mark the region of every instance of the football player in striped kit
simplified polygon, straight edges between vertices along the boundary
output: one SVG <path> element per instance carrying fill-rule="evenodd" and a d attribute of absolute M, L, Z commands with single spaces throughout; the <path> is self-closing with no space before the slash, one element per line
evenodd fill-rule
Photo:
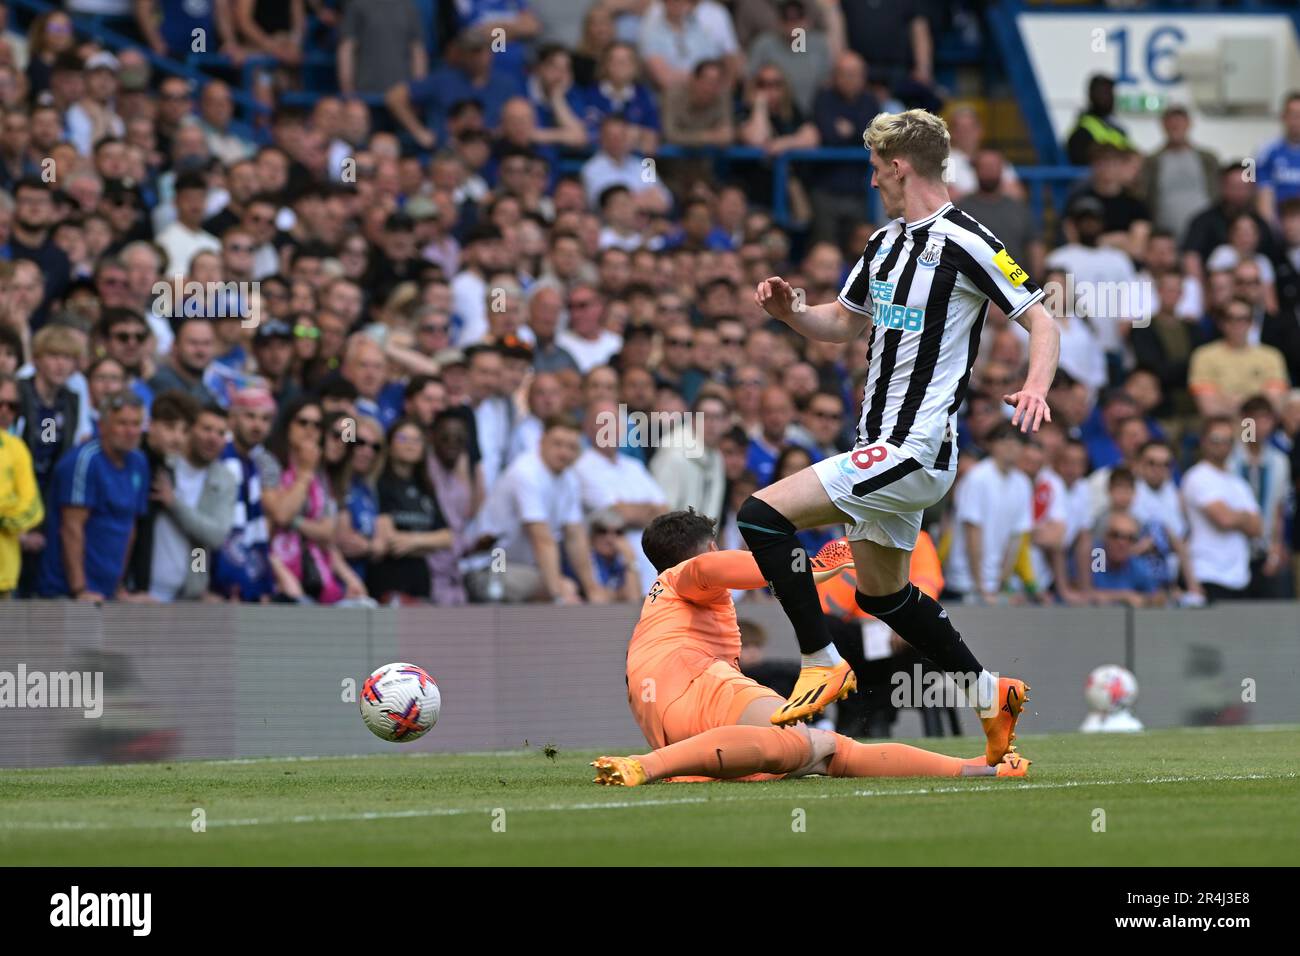
<path fill-rule="evenodd" d="M 908 566 L 924 510 L 947 494 L 956 476 L 956 413 L 964 399 L 990 303 L 1030 333 L 1028 374 L 1023 389 L 1002 398 L 1015 409 L 1011 423 L 1030 433 L 1051 416 L 1045 398 L 1057 366 L 1059 331 L 1041 301 L 1043 294 L 992 233 L 950 203 L 942 173 L 949 154 L 949 135 L 943 120 L 923 110 L 877 115 L 863 135 L 871 154 L 872 180 L 892 221 L 874 233 L 835 302 L 806 306 L 786 281 L 774 276 L 758 284 L 755 301 L 769 314 L 809 338 L 828 342 L 852 342 L 870 324 L 865 393 L 855 447 L 761 490 L 744 502 L 737 515 L 739 528 L 796 631 L 804 668 L 789 701 L 770 718 L 778 725 L 807 720 L 856 687 L 856 678 L 832 646 L 810 569 L 794 535 L 803 529 L 845 522 L 858 576 L 857 602 L 951 676 L 978 709 L 987 736 L 986 759 L 993 766 L 1010 750 L 1027 688 L 1022 680 L 992 675 L 976 659 L 939 604 L 908 582 Z"/>

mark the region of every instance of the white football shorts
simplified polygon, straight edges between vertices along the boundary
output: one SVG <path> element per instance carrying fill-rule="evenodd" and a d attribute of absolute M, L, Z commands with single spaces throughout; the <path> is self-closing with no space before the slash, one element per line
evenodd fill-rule
<path fill-rule="evenodd" d="M 824 459 L 812 467 L 834 505 L 850 517 L 852 523 L 847 535 L 849 540 L 869 540 L 879 545 L 913 551 L 920 530 L 923 511 L 944 497 L 955 481 L 956 471 L 928 468 L 908 450 L 881 441 Z"/>

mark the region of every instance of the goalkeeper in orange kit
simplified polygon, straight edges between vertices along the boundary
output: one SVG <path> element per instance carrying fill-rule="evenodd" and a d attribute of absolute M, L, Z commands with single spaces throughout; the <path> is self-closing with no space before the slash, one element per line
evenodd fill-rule
<path fill-rule="evenodd" d="M 647 595 L 628 650 L 627 673 L 629 705 L 653 752 L 640 755 L 602 757 L 595 761 L 596 783 L 635 786 L 671 777 L 692 776 L 723 779 L 765 779 L 812 774 L 849 777 L 970 776 L 1024 776 L 1030 762 L 1012 750 L 991 767 L 983 756 L 965 760 L 900 744 L 861 744 L 841 735 L 804 726 L 773 727 L 770 716 L 787 701 L 739 671 L 741 640 L 730 590 L 764 588 L 765 579 L 750 552 L 718 550 L 712 519 L 691 511 L 676 511 L 658 517 L 643 531 L 642 548 L 659 573 Z M 852 561 L 847 547 L 841 543 L 823 550 L 813 561 L 814 576 L 831 576 Z M 832 687 L 833 696 L 842 697 L 849 689 Z"/>

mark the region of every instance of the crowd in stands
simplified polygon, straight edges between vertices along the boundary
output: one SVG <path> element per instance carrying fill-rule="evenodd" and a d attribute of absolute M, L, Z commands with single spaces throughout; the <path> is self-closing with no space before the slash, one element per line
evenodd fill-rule
<path fill-rule="evenodd" d="M 0 5 L 0 596 L 155 602 L 182 600 L 421 603 L 638 601 L 656 574 L 639 550 L 639 530 L 663 511 L 690 507 L 716 518 L 722 547 L 743 547 L 733 515 L 749 494 L 855 442 L 868 331 L 848 344 L 805 341 L 756 306 L 755 283 L 780 274 L 814 303 L 833 300 L 875 228 L 864 201 L 867 159 L 796 168 L 782 221 L 773 216 L 770 162 L 715 164 L 707 148 L 749 145 L 769 157 L 804 147 L 855 146 L 878 110 L 942 109 L 952 131 L 951 199 L 992 230 L 1043 287 L 1062 332 L 1060 369 L 1049 396 L 1053 420 L 1029 438 L 1009 426 L 1002 397 L 1024 383 L 1026 333 L 992 308 L 959 417 L 961 478 L 925 521 L 948 594 L 974 602 L 1152 605 L 1295 595 L 1300 535 L 1293 508 L 1300 456 L 1300 93 L 1281 105 L 1279 141 L 1258 152 L 1258 177 L 1198 146 L 1187 112 L 1169 108 L 1163 147 L 1143 157 L 1126 138 L 1109 78 L 1093 78 L 1068 154 L 1089 168 L 1054 221 L 1036 222 L 1011 163 L 985 143 L 978 109 L 943 101 L 934 78 L 932 21 L 919 3 L 767 0 L 455 0 L 456 29 L 433 57 L 412 0 L 151 0 L 123 5 L 141 45 L 112 52 L 78 37 L 76 0 L 17 31 Z M 251 92 L 216 74 L 201 85 L 152 68 L 142 49 L 184 60 L 196 29 L 234 69 L 252 56 L 268 63 Z M 310 31 L 337 50 L 337 89 L 304 109 L 281 102 L 297 86 Z M 803 533 L 810 550 L 843 532 L 831 527 Z M 235 102 L 244 91 L 269 108 L 244 114 Z M 659 159 L 663 145 L 702 148 Z"/>

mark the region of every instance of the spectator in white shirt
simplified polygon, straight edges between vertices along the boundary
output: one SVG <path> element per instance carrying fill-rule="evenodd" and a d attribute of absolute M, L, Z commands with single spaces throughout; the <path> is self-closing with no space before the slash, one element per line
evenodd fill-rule
<path fill-rule="evenodd" d="M 606 364 L 622 347 L 622 337 L 603 327 L 604 301 L 598 289 L 593 284 L 577 283 L 570 291 L 568 302 L 568 328 L 556 335 L 556 343 L 571 355 L 584 375 L 595 367 Z"/>
<path fill-rule="evenodd" d="M 696 398 L 679 438 L 658 449 L 651 461 L 650 470 L 665 494 L 669 510 L 676 511 L 691 509 L 719 521 L 723 514 L 727 481 L 720 444 L 731 423 L 731 410 L 725 398 L 716 393 L 706 392 Z M 625 375 L 625 390 L 627 377 L 634 371 L 630 370 Z"/>
<path fill-rule="evenodd" d="M 1144 537 L 1150 538 L 1165 562 L 1167 578 L 1171 584 L 1176 583 L 1181 575 L 1187 592 L 1204 597 L 1187 552 L 1187 524 L 1179 491 L 1172 478 L 1174 456 L 1171 448 L 1162 441 L 1152 440 L 1143 445 L 1133 463 L 1133 471 L 1137 480 L 1131 512 L 1141 526 Z"/>
<path fill-rule="evenodd" d="M 465 582 L 473 600 L 542 601 L 571 604 L 583 602 L 573 581 L 564 575 L 562 553 L 589 603 L 608 603 L 609 593 L 595 582 L 589 538 L 582 514 L 580 482 L 574 467 L 581 450 L 579 426 L 569 418 L 557 417 L 548 420 L 537 452 L 519 458 L 509 466 L 489 493 L 476 524 L 477 534 L 496 537 L 490 566 L 469 572 Z"/>
<path fill-rule="evenodd" d="M 466 237 L 461 252 L 461 269 L 451 281 L 453 316 L 453 344 L 461 348 L 478 343 L 487 336 L 489 328 L 487 316 L 487 276 L 510 268 L 511 256 L 500 230 L 489 223 L 483 223 L 472 228 Z"/>
<path fill-rule="evenodd" d="M 1132 468 L 1140 451 L 1151 439 L 1150 429 L 1142 418 L 1134 416 L 1120 420 L 1114 431 L 1114 442 L 1120 453 L 1120 461 L 1113 465 L 1097 468 L 1088 478 L 1092 499 L 1092 522 L 1099 520 L 1107 508 L 1108 484 L 1111 473 L 1120 466 Z"/>
<path fill-rule="evenodd" d="M 1090 399 L 1105 386 L 1108 376 L 1105 359 L 1091 320 L 1076 313 L 1075 295 L 1067 299 L 1067 292 L 1078 293 L 1077 287 L 1067 280 L 1066 274 L 1057 268 L 1046 273 L 1043 287 L 1046 295 L 1044 303 L 1056 319 L 1061 335 L 1059 366 L 1087 387 Z M 1023 345 L 1028 343 L 1028 335 L 1019 324 L 1012 322 L 1008 327 Z"/>
<path fill-rule="evenodd" d="M 1101 243 L 1105 228 L 1101 201 L 1092 196 L 1082 195 L 1073 200 L 1067 213 L 1070 241 L 1051 252 L 1046 261 L 1049 268 L 1073 276 L 1075 293 L 1074 308 L 1091 319 L 1094 331 L 1103 350 L 1113 356 L 1118 356 L 1122 346 L 1118 328 L 1119 321 L 1131 319 L 1128 314 L 1112 314 L 1121 303 L 1118 296 L 1108 296 L 1107 290 L 1129 290 L 1130 298 L 1140 290 L 1129 254 Z"/>
<path fill-rule="evenodd" d="M 562 383 L 555 373 L 541 372 L 534 375 L 529 383 L 527 394 L 528 412 L 517 424 L 512 435 L 508 458 L 511 462 L 521 455 L 535 452 L 540 442 L 546 419 L 563 414 L 566 394 Z"/>
<path fill-rule="evenodd" d="M 1225 417 L 1211 417 L 1204 422 L 1201 433 L 1201 461 L 1187 472 L 1183 482 L 1182 491 L 1190 525 L 1189 550 L 1193 568 L 1209 602 L 1246 598 L 1250 581 L 1250 540 L 1261 535 L 1263 528 L 1258 505 L 1249 485 L 1227 467 L 1236 439 L 1234 421 Z"/>
<path fill-rule="evenodd" d="M 625 537 L 633 555 L 637 558 L 636 568 L 641 581 L 649 583 L 658 575 L 641 550 L 641 533 L 651 520 L 669 510 L 664 492 L 644 464 L 637 459 L 620 453 L 620 410 L 611 400 L 591 402 L 586 411 L 583 431 L 589 445 L 579 458 L 576 469 L 580 483 L 584 510 L 587 514 L 611 508 L 622 517 Z"/>
<path fill-rule="evenodd" d="M 1023 443 L 1021 433 L 1003 421 L 991 431 L 985 443 L 989 456 L 968 470 L 958 484 L 955 495 L 956 513 L 947 576 L 947 589 L 955 596 L 973 603 L 996 601 L 1010 578 L 1023 540 L 1032 528 L 1032 489 L 1029 479 L 1016 467 Z"/>
<path fill-rule="evenodd" d="M 692 69 L 700 62 L 711 59 L 726 60 L 730 77 L 738 76 L 741 55 L 730 12 L 717 0 L 660 0 L 650 5 L 642 16 L 639 27 L 638 46 L 649 76 L 660 89 L 666 89 L 686 81 Z"/>
<path fill-rule="evenodd" d="M 176 220 L 158 234 L 155 241 L 168 254 L 167 277 L 187 275 L 194 256 L 203 251 L 221 252 L 220 240 L 203 229 L 202 224 L 206 216 L 207 181 L 201 173 L 184 173 L 176 178 L 175 195 Z"/>
<path fill-rule="evenodd" d="M 485 486 L 489 491 L 505 467 L 512 434 L 514 430 L 514 407 L 509 396 L 502 391 L 505 383 L 502 354 L 496 345 L 479 344 L 465 351 L 468 374 L 466 380 L 470 406 L 474 414 L 478 447 Z"/>
<path fill-rule="evenodd" d="M 65 123 L 69 139 L 81 156 L 91 156 L 96 142 L 107 136 L 122 138 L 126 132 L 125 124 L 117 112 L 115 101 L 117 93 L 119 61 L 112 53 L 101 51 L 91 55 L 84 64 L 84 95 L 69 107 L 65 115 Z"/>
<path fill-rule="evenodd" d="M 1244 427 L 1243 441 L 1233 449 L 1230 468 L 1248 484 L 1261 512 L 1261 533 L 1252 540 L 1250 597 L 1262 599 L 1287 598 L 1287 550 L 1285 540 L 1285 512 L 1292 481 L 1289 457 L 1271 443 L 1278 424 L 1278 418 L 1271 401 L 1258 394 L 1242 404 L 1241 414 Z"/>
<path fill-rule="evenodd" d="M 604 222 L 599 235 L 598 244 L 601 249 L 613 247 L 631 252 L 642 247 L 645 243 L 641 228 L 642 219 L 632 194 L 626 185 L 616 183 L 605 188 L 598 197 L 601 216 Z"/>
<path fill-rule="evenodd" d="M 671 196 L 654 173 L 654 168 L 632 149 L 635 129 L 620 114 L 608 114 L 601 122 L 599 133 L 599 150 L 581 167 L 581 179 L 590 207 L 597 207 L 602 194 L 609 186 L 622 185 L 628 188 L 644 208 L 656 211 L 666 211 L 671 203 Z"/>

